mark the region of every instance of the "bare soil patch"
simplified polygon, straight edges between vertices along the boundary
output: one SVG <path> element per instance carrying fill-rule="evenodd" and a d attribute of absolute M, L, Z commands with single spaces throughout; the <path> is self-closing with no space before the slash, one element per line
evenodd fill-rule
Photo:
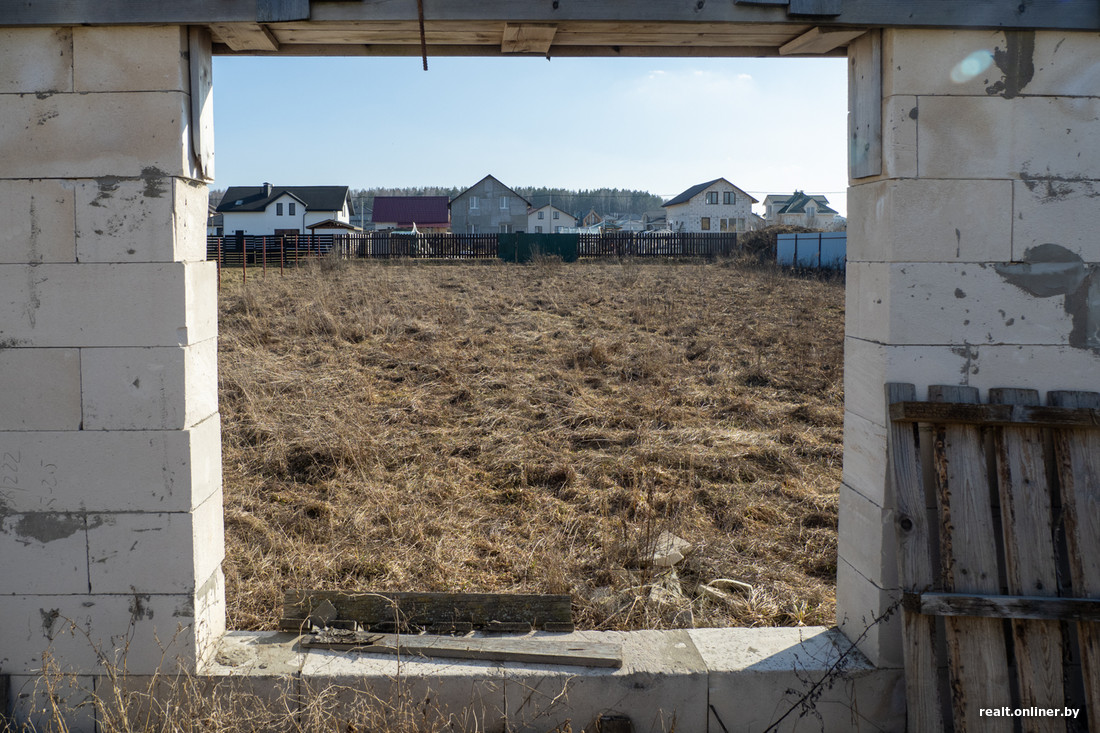
<path fill-rule="evenodd" d="M 329 263 L 280 274 L 225 272 L 220 300 L 220 387 L 225 475 L 228 607 L 230 628 L 274 629 L 285 588 L 570 593 L 581 628 L 622 629 L 741 625 L 832 624 L 835 612 L 836 528 L 842 445 L 843 284 L 728 263 L 575 263 L 542 260 L 526 266 L 496 264 Z M 645 564 L 646 549 L 666 530 L 690 541 L 696 549 L 671 572 Z M 754 586 L 724 599 L 696 596 L 696 585 L 716 578 L 734 578 Z"/>

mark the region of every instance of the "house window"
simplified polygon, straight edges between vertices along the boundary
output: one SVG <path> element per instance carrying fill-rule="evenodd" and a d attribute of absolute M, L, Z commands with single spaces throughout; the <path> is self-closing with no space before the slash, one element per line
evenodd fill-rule
<path fill-rule="evenodd" d="M 555 219 L 559 219 L 559 213 L 558 211 L 554 211 L 552 215 L 552 218 Z"/>
<path fill-rule="evenodd" d="M 500 224 L 499 229 L 500 233 L 511 233 L 511 226 L 507 224 Z"/>
<path fill-rule="evenodd" d="M 543 220 L 544 218 L 544 213 L 546 212 L 540 211 L 538 213 L 538 217 L 536 217 L 540 220 Z"/>
<path fill-rule="evenodd" d="M 724 232 L 728 231 L 728 227 L 729 219 L 723 217 L 720 221 L 720 231 Z"/>
<path fill-rule="evenodd" d="M 706 192 L 705 199 L 705 204 L 718 204 L 718 192 L 716 191 Z"/>
<path fill-rule="evenodd" d="M 476 234 L 480 233 L 478 224 L 473 224 L 469 225 L 469 233 Z"/>
<path fill-rule="evenodd" d="M 702 217 L 701 220 L 700 229 L 703 231 L 709 231 L 711 227 L 710 226 L 710 217 Z M 717 193 L 714 194 L 717 196 Z"/>
<path fill-rule="evenodd" d="M 735 192 L 727 191 L 723 193 L 723 204 L 731 205 L 736 203 L 736 199 Z"/>
<path fill-rule="evenodd" d="M 472 210 L 477 210 L 479 207 L 479 200 L 477 196 L 471 196 L 469 203 L 469 208 Z"/>
<path fill-rule="evenodd" d="M 737 218 L 737 231 L 745 231 L 745 218 Z"/>
<path fill-rule="evenodd" d="M 296 204 L 292 202 L 288 204 L 288 214 L 293 217 L 296 213 Z"/>
<path fill-rule="evenodd" d="M 277 203 L 276 206 L 276 215 L 279 216 L 283 216 L 283 204 L 281 203 Z"/>
<path fill-rule="evenodd" d="M 500 196 L 500 210 L 508 210 L 509 207 L 508 202 L 508 198 L 505 196 Z"/>
<path fill-rule="evenodd" d="M 542 226 L 538 225 L 536 225 L 535 228 L 535 233 L 542 233 Z"/>

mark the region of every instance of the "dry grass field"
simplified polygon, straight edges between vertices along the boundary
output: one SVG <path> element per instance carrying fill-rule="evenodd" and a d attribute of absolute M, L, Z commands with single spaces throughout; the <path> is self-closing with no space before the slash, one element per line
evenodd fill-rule
<path fill-rule="evenodd" d="M 540 262 L 529 264 L 322 263 L 280 275 L 225 271 L 220 299 L 220 387 L 225 469 L 229 626 L 240 629 L 273 629 L 287 588 L 571 593 L 579 628 L 617 629 L 739 625 L 831 624 L 834 619 L 837 501 L 841 465 L 843 284 L 728 263 Z M 649 565 L 646 550 L 663 530 L 689 540 L 696 549 L 671 572 Z M 752 585 L 724 599 L 696 596 L 697 584 L 729 577 Z"/>

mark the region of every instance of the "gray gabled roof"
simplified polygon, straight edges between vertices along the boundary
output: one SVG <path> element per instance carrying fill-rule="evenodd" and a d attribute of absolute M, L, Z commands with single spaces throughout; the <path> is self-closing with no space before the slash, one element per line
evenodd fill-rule
<path fill-rule="evenodd" d="M 753 203 L 757 203 L 757 200 L 724 178 L 719 178 L 693 186 L 661 205 L 665 207 L 682 204 L 687 202 L 694 197 L 716 183 L 723 181 L 737 190 L 743 195 L 749 198 Z"/>
<path fill-rule="evenodd" d="M 217 209 L 218 213 L 261 212 L 273 201 L 284 195 L 290 195 L 302 203 L 308 211 L 340 211 L 346 202 L 350 213 L 355 213 L 349 194 L 349 186 L 272 186 L 269 194 L 265 186 L 235 186 L 228 188 Z"/>
<path fill-rule="evenodd" d="M 827 214 L 831 213 L 834 214 L 839 213 L 827 205 L 825 197 L 820 195 L 814 196 L 808 195 L 801 191 L 795 191 L 782 208 L 777 211 L 777 214 L 801 214 L 805 213 L 805 207 L 809 202 L 813 201 L 817 203 L 819 213 Z"/>
<path fill-rule="evenodd" d="M 455 201 L 464 196 L 486 180 L 491 179 L 508 191 L 527 204 L 528 208 L 531 206 L 531 202 L 517 193 L 490 174 L 485 176 L 476 183 L 466 189 L 454 197 L 448 204 L 448 206 L 452 205 Z"/>

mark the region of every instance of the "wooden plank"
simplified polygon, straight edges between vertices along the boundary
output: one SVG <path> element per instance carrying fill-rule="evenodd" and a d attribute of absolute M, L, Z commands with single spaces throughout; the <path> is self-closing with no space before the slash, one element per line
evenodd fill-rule
<path fill-rule="evenodd" d="M 1057 570 L 1055 550 L 1056 520 L 1052 511 L 1043 433 L 1040 428 L 1024 423 L 995 427 L 994 442 L 1008 593 L 1015 595 L 1057 597 Z M 1062 664 L 1063 642 L 1060 624 L 1054 620 L 1027 620 L 1016 617 L 1011 621 L 1019 686 L 1020 703 L 1024 707 L 1054 708 L 1063 706 L 1065 701 Z M 1028 389 L 990 389 L 989 400 L 992 405 L 1034 406 L 1040 403 L 1039 392 Z M 1030 718 L 1026 726 L 1029 731 L 1065 731 L 1065 722 L 1053 717 Z"/>
<path fill-rule="evenodd" d="M 337 609 L 337 618 L 370 627 L 381 624 L 427 627 L 433 624 L 460 622 L 469 622 L 476 628 L 486 628 L 493 622 L 500 624 L 526 624 L 526 628 L 545 628 L 549 626 L 557 630 L 572 629 L 571 600 L 568 595 L 434 593 L 345 593 L 333 591 L 289 590 L 284 597 L 284 619 L 306 619 L 316 607 L 327 601 Z"/>
<path fill-rule="evenodd" d="M 767 46 L 602 46 L 562 46 L 554 45 L 553 57 L 662 58 L 668 57 L 687 58 L 757 58 L 778 57 L 778 50 Z M 215 44 L 213 51 L 216 55 L 271 56 L 290 57 L 297 56 L 322 57 L 327 56 L 350 57 L 421 57 L 420 45 L 363 44 L 357 45 L 297 44 L 282 44 L 278 52 L 249 50 L 237 52 L 224 44 Z M 516 56 L 516 54 L 504 54 L 500 49 L 498 40 L 494 46 L 474 45 L 427 45 L 431 57 L 498 57 Z M 843 57 L 843 50 L 838 50 L 824 54 L 815 54 L 814 57 Z"/>
<path fill-rule="evenodd" d="M 843 5 L 842 0 L 790 0 L 788 11 L 790 15 L 836 16 L 841 14 Z"/>
<path fill-rule="evenodd" d="M 1042 596 L 979 595 L 956 593 L 923 592 L 905 594 L 903 601 L 904 606 L 922 614 L 933 616 L 966 616 L 996 618 L 1077 621 L 1100 621 L 1100 599 L 1065 598 Z"/>
<path fill-rule="evenodd" d="M 907 402 L 890 405 L 890 419 L 901 422 L 956 423 L 980 426 L 1021 425 L 1027 424 L 1039 428 L 1100 428 L 1100 410 L 1089 408 L 1071 408 L 1055 406 L 942 404 L 927 402 Z"/>
<path fill-rule="evenodd" d="M 895 526 L 898 544 L 897 556 L 900 587 L 905 591 L 922 592 L 932 589 L 936 583 L 931 553 L 932 539 L 927 520 L 919 447 L 914 424 L 890 422 L 889 427 L 888 458 L 895 502 Z M 914 733 L 943 730 L 942 708 L 937 681 L 936 638 L 934 619 L 907 608 L 902 610 L 903 622 L 902 626 L 908 721 L 908 730 Z M 910 384 L 887 383 L 885 387 L 887 404 L 914 399 L 914 386 Z"/>
<path fill-rule="evenodd" d="M 507 23 L 504 28 L 501 44 L 501 51 L 505 53 L 536 53 L 543 54 L 548 53 L 553 42 L 557 30 L 556 26 L 548 24 L 521 24 Z"/>
<path fill-rule="evenodd" d="M 1061 492 L 1071 580 L 1074 596 L 1100 599 L 1100 430 L 1062 429 L 1053 433 Z M 1077 627 L 1081 662 L 1091 733 L 1100 733 L 1100 622 L 1080 622 Z M 1091 392 L 1072 392 L 1056 391 L 1048 393 L 1048 404 L 1061 407 L 1100 410 L 1100 394 Z"/>
<path fill-rule="evenodd" d="M 851 178 L 856 179 L 880 175 L 882 168 L 882 31 L 873 31 L 860 36 L 848 46 L 849 68 L 849 170 Z"/>
<path fill-rule="evenodd" d="M 192 146 L 201 177 L 212 182 L 215 176 L 213 98 L 212 75 L 212 39 L 209 30 L 193 25 L 189 30 L 189 69 Z"/>
<path fill-rule="evenodd" d="M 808 31 L 797 38 L 779 47 L 779 55 L 784 56 L 796 54 L 810 54 L 825 53 L 847 45 L 867 31 L 860 29 L 830 29 L 817 27 Z"/>
<path fill-rule="evenodd" d="M 271 31 L 265 26 L 253 23 L 234 23 L 230 24 L 211 24 L 210 28 L 220 41 L 234 51 L 253 51 L 276 52 L 280 50 L 280 44 Z"/>
<path fill-rule="evenodd" d="M 940 540 L 945 592 L 995 594 L 999 593 L 998 564 L 991 501 L 982 436 L 978 428 L 970 425 L 934 424 L 933 460 L 941 525 Z M 986 718 L 980 715 L 981 709 L 1012 706 L 1003 622 L 996 618 L 948 617 L 945 624 L 955 726 L 968 731 L 987 730 L 1012 731 L 1011 719 Z M 977 403 L 977 388 L 959 386 L 931 386 L 928 399 L 937 402 Z"/>
<path fill-rule="evenodd" d="M 361 642 L 345 635 L 319 635 L 305 637 L 301 643 L 302 647 L 352 651 L 365 653 L 399 655 L 405 657 L 449 658 L 491 661 L 614 668 L 622 667 L 622 650 L 620 644 L 574 640 L 569 641 L 540 638 L 522 638 L 518 639 L 454 637 L 419 635 L 364 635 Z"/>

